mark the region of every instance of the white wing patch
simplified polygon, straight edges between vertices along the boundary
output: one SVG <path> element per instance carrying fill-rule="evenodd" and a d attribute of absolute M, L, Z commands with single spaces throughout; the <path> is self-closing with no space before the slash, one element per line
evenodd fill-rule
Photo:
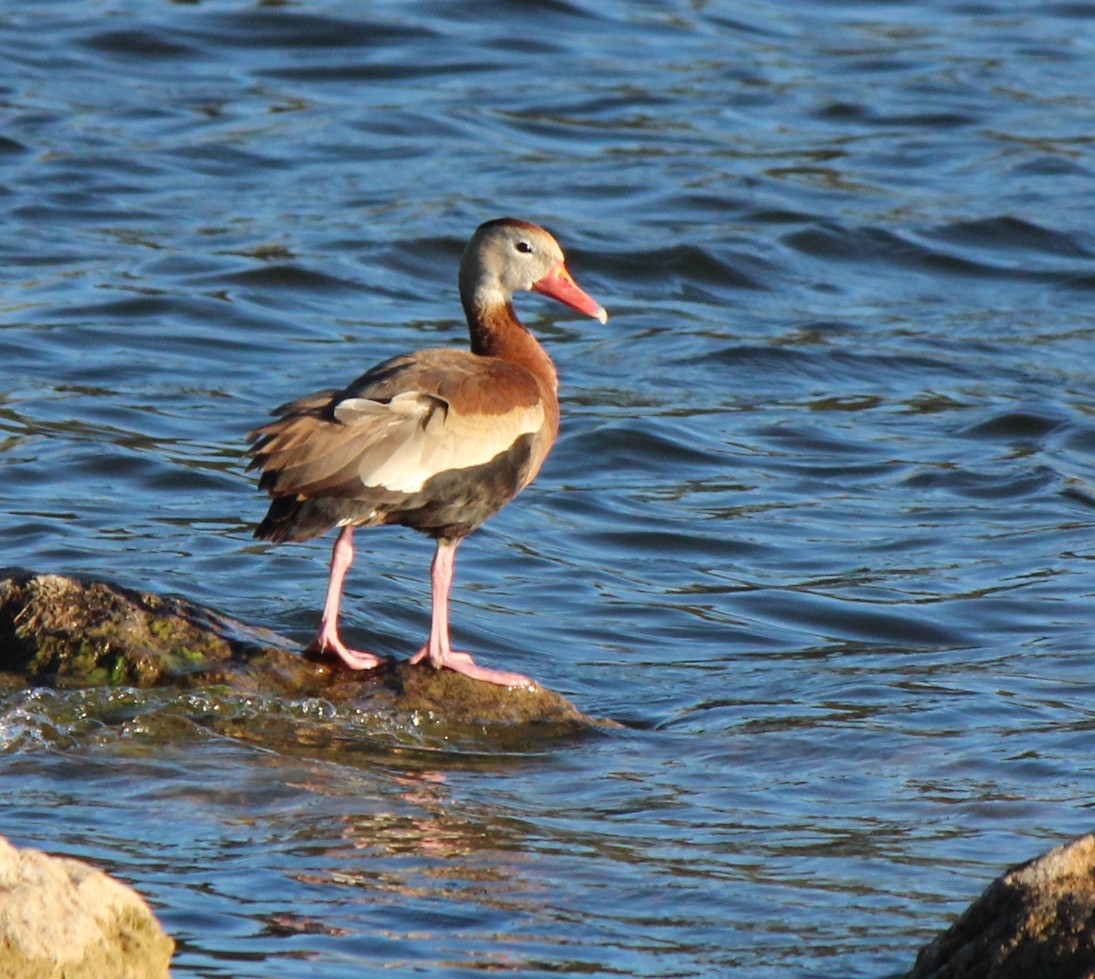
<path fill-rule="evenodd" d="M 344 424 L 366 423 L 370 429 L 369 447 L 362 454 L 360 476 L 364 485 L 407 494 L 418 492 L 431 477 L 446 471 L 471 468 L 488 462 L 509 448 L 521 436 L 534 433 L 542 427 L 546 416 L 540 403 L 497 415 L 460 415 L 443 399 L 416 392 L 404 392 L 385 403 L 361 398 L 347 399 L 335 407 L 334 416 Z"/>

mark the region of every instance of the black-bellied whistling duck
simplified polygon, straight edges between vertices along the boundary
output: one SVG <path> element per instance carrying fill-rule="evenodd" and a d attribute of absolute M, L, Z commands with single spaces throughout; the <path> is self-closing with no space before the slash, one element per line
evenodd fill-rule
<path fill-rule="evenodd" d="M 319 631 L 309 650 L 335 652 L 352 669 L 371 669 L 384 662 L 380 656 L 347 648 L 338 635 L 337 621 L 344 578 L 353 559 L 352 529 L 394 523 L 419 530 L 438 541 L 432 565 L 432 623 L 428 640 L 412 658 L 497 684 L 523 687 L 533 682 L 519 674 L 480 667 L 469 654 L 450 649 L 448 607 L 455 551 L 460 542 L 534 480 L 558 433 L 557 373 L 547 353 L 518 320 L 511 301 L 515 290 L 538 291 L 604 323 L 608 313 L 576 285 L 566 268 L 562 249 L 548 232 L 533 224 L 505 217 L 482 224 L 468 243 L 459 266 L 459 290 L 470 333 L 470 349 L 429 349 L 384 361 L 341 390 L 324 390 L 276 408 L 275 420 L 250 433 L 252 467 L 263 471 L 258 485 L 274 498 L 254 536 L 276 542 L 308 540 L 337 526 L 341 528 L 333 549 L 328 590 Z"/>

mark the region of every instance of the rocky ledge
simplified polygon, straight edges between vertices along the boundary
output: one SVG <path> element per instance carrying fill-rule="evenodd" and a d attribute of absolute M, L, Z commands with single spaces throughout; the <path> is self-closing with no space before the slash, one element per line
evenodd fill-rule
<path fill-rule="evenodd" d="M 360 674 L 346 669 L 333 658 L 309 658 L 289 641 L 266 629 L 250 626 L 178 597 L 142 592 L 105 582 L 16 569 L 0 569 L 0 690 L 30 686 L 73 687 L 106 686 L 199 688 L 212 687 L 228 692 L 301 698 L 321 698 L 333 704 L 392 711 L 467 724 L 534 727 L 542 733 L 565 734 L 614 723 L 590 718 L 561 696 L 536 684 L 529 688 L 504 688 L 419 664 L 397 663 Z"/>

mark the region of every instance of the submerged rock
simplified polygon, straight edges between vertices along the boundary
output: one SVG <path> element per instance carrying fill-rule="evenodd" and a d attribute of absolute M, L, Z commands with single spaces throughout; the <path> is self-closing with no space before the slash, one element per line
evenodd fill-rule
<path fill-rule="evenodd" d="M 33 849 L 19 850 L 0 837 L 0 972 L 7 979 L 101 979 L 108 976 L 130 979 L 163 979 L 167 977 L 175 942 L 167 935 L 142 898 L 133 890 L 83 862 L 69 858 L 51 856 Z"/>
<path fill-rule="evenodd" d="M 1084 979 L 1095 974 L 1095 834 L 1087 834 L 1010 870 L 993 882 L 954 924 L 920 952 L 915 965 L 904 979 Z"/>
<path fill-rule="evenodd" d="M 61 687 L 118 686 L 139 687 L 216 688 L 236 693 L 323 699 L 338 705 L 370 706 L 402 713 L 429 724 L 528 726 L 567 734 L 592 726 L 616 726 L 587 717 L 563 697 L 536 684 L 530 689 L 504 688 L 424 665 L 401 663 L 362 673 L 351 672 L 331 658 L 314 659 L 300 654 L 290 641 L 268 630 L 247 625 L 182 598 L 135 591 L 112 583 L 16 569 L 0 570 L 0 685 L 10 689 L 34 685 Z"/>

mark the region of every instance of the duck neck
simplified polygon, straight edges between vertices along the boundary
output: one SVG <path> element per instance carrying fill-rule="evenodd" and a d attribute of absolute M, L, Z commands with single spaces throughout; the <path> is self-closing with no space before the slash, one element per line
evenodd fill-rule
<path fill-rule="evenodd" d="M 557 393 L 558 385 L 557 372 L 547 352 L 518 319 L 511 302 L 498 299 L 492 302 L 477 301 L 477 297 L 463 296 L 463 304 L 468 324 L 472 352 L 482 356 L 496 357 L 518 364 L 533 373 L 553 394 Z"/>

